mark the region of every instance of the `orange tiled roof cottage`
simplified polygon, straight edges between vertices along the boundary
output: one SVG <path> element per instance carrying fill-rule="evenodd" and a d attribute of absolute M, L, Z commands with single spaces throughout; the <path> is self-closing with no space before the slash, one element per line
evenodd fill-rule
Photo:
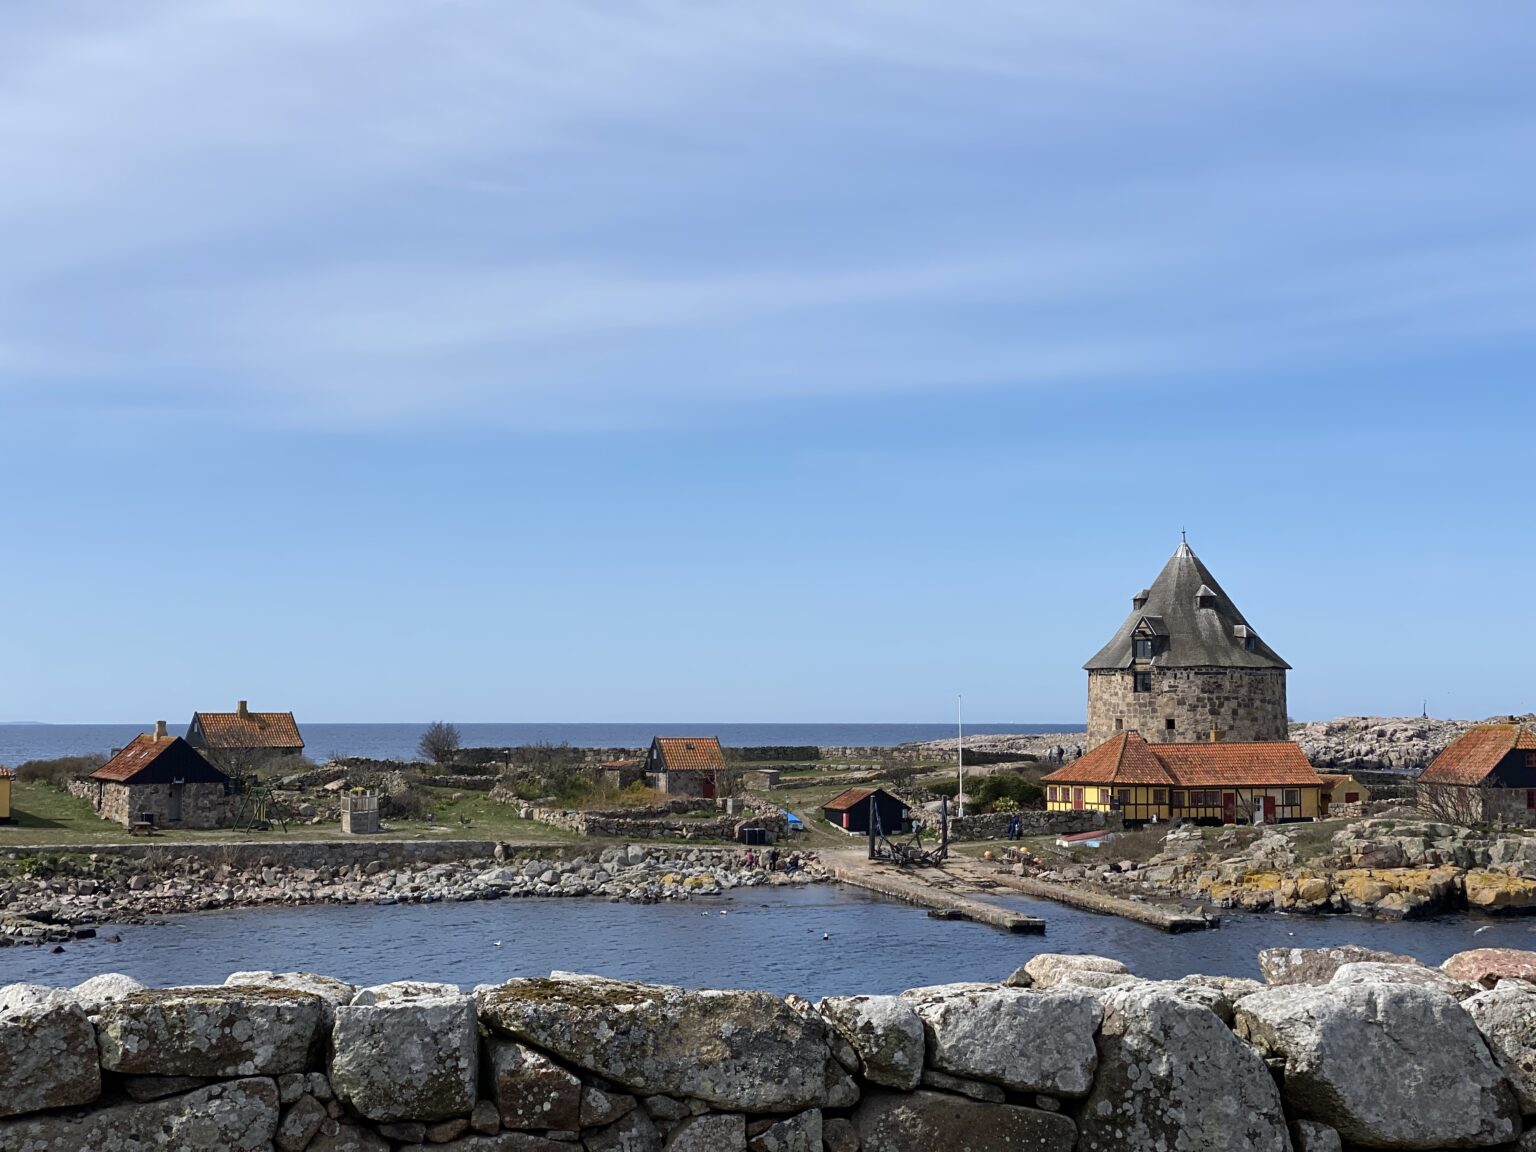
<path fill-rule="evenodd" d="M 1482 822 L 1500 821 L 1536 827 L 1536 733 L 1514 721 L 1476 726 L 1448 745 L 1417 780 L 1419 808 L 1440 818 L 1454 818 Z"/>
<path fill-rule="evenodd" d="M 1286 821 L 1317 818 L 1322 781 L 1295 742 L 1149 744 L 1133 730 L 1116 735 L 1073 762 L 1043 777 L 1048 809 L 1058 811 L 1082 810 L 1118 811 L 1128 823 L 1179 818 L 1227 823 Z"/>
<path fill-rule="evenodd" d="M 717 737 L 655 737 L 646 758 L 646 772 L 658 789 L 669 794 L 714 797 L 718 787 L 729 767 Z"/>
<path fill-rule="evenodd" d="M 234 712 L 195 712 L 189 725 L 186 740 L 195 748 L 211 751 L 265 752 L 275 754 L 297 754 L 303 751 L 304 742 L 291 712 L 253 712 L 242 699 Z"/>

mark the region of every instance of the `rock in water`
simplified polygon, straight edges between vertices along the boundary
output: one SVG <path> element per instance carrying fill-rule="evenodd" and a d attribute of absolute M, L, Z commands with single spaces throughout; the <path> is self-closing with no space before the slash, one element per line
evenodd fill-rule
<path fill-rule="evenodd" d="M 1113 989 L 1103 996 L 1105 1015 L 1098 1041 L 1098 1076 L 1081 1113 L 1078 1152 L 1114 1152 L 1121 1149 L 1177 1148 L 1182 1152 L 1287 1152 L 1288 1142 L 1280 1094 L 1261 1058 L 1231 1032 L 1216 1013 L 1191 1000 L 1186 990 L 1163 985 L 1142 984 Z"/>
<path fill-rule="evenodd" d="M 1350 963 L 1364 962 L 1420 965 L 1415 958 L 1371 949 L 1355 945 L 1343 945 L 1331 948 L 1275 948 L 1262 950 L 1258 955 L 1259 968 L 1266 983 L 1277 986 L 1297 984 L 1325 984 L 1331 979 L 1340 966 Z"/>
<path fill-rule="evenodd" d="M 1520 1132 L 1520 1114 L 1515 1092 L 1493 1058 L 1471 1018 L 1452 997 L 1438 990 L 1407 985 L 1283 986 L 1247 996 L 1235 1006 L 1235 1028 L 1264 1055 L 1284 1059 L 1283 1096 L 1294 1115 L 1332 1126 L 1346 1142 L 1375 1147 L 1427 1148 L 1481 1146 L 1512 1139 Z"/>

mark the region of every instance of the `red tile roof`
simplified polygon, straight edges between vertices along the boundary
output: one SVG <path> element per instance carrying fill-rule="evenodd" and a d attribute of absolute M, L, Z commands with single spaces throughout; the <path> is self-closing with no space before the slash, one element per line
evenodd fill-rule
<path fill-rule="evenodd" d="M 291 712 L 259 712 L 249 711 L 242 715 L 238 712 L 194 712 L 194 726 L 201 724 L 203 746 L 214 749 L 303 749 L 304 743 Z"/>
<path fill-rule="evenodd" d="M 1508 753 L 1515 750 L 1536 751 L 1536 734 L 1518 724 L 1504 723 L 1476 726 L 1448 745 L 1418 778 L 1421 783 L 1457 784 L 1470 785 L 1480 784 L 1495 769 Z"/>
<path fill-rule="evenodd" d="M 1076 761 L 1042 777 L 1043 782 L 1059 784 L 1142 785 L 1181 787 L 1274 786 L 1320 786 L 1322 781 L 1295 742 L 1148 744 L 1137 732 L 1124 732 L 1101 744 Z"/>
<path fill-rule="evenodd" d="M 14 770 L 0 765 L 0 779 L 15 779 L 15 774 Z"/>
<path fill-rule="evenodd" d="M 119 751 L 103 766 L 88 774 L 89 779 L 119 783 L 128 782 L 139 773 L 148 768 L 180 738 L 170 736 L 157 740 L 152 734 L 140 733 L 125 747 Z"/>
<path fill-rule="evenodd" d="M 718 772 L 727 770 L 727 763 L 718 739 L 714 737 L 682 737 L 668 738 L 658 737 L 653 741 L 659 752 L 661 762 L 667 771 L 697 771 Z"/>
<path fill-rule="evenodd" d="M 847 810 L 868 799 L 877 790 L 872 788 L 850 788 L 839 794 L 827 802 L 822 806 L 824 810 L 828 809 L 841 811 Z"/>

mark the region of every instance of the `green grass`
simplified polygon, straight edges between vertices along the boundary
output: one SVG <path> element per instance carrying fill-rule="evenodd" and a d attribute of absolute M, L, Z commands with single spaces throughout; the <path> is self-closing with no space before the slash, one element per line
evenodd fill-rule
<path fill-rule="evenodd" d="M 14 784 L 11 810 L 18 823 L 0 826 L 0 849 L 46 844 L 87 846 L 144 842 L 147 838 L 131 836 L 126 828 L 98 817 L 87 802 L 40 782 Z M 421 791 L 430 798 L 435 821 L 390 821 L 384 838 L 400 839 L 451 840 L 459 839 L 558 842 L 580 841 L 577 835 L 518 817 L 514 808 L 496 803 L 483 792 L 463 791 L 457 801 L 453 789 L 425 788 Z M 289 823 L 288 831 L 242 832 L 227 829 L 162 831 L 151 839 L 158 844 L 289 840 L 318 841 L 344 838 L 338 823 L 329 822 L 318 825 Z M 468 818 L 468 827 L 461 823 L 459 817 Z"/>

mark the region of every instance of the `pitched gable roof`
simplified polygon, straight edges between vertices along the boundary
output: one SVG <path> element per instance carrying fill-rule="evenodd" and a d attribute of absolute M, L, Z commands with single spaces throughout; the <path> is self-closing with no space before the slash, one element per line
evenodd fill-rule
<path fill-rule="evenodd" d="M 652 741 L 665 771 L 702 771 L 715 772 L 727 770 L 727 763 L 718 739 L 714 737 L 657 737 Z"/>
<path fill-rule="evenodd" d="M 1322 781 L 1297 744 L 1290 742 L 1148 744 L 1139 733 L 1128 730 L 1105 742 L 1074 762 L 1045 775 L 1041 781 L 1054 784 L 1135 785 L 1191 788 L 1212 787 L 1239 787 L 1320 786 Z"/>
<path fill-rule="evenodd" d="M 263 749 L 280 750 L 301 749 L 305 746 L 292 712 L 195 712 L 189 733 L 201 732 L 201 746 L 213 749 Z"/>
<path fill-rule="evenodd" d="M 1133 610 L 1110 641 L 1083 666 L 1090 671 L 1120 669 L 1131 667 L 1133 634 L 1144 619 L 1155 634 L 1166 637 L 1166 642 L 1150 663 L 1153 668 L 1221 667 L 1286 669 L 1291 667 L 1254 633 L 1252 652 L 1235 629 L 1248 623 L 1230 598 L 1186 543 L 1182 543 L 1151 586 L 1135 600 L 1147 599 Z M 1197 606 L 1203 596 L 1214 606 L 1205 609 Z"/>
<path fill-rule="evenodd" d="M 226 782 L 228 777 L 210 764 L 181 737 L 156 737 L 148 733 L 141 733 L 100 768 L 88 774 L 87 778 L 107 783 L 147 783 L 178 778 L 188 782 Z"/>
<path fill-rule="evenodd" d="M 1508 753 L 1515 750 L 1536 751 L 1536 734 L 1517 723 L 1476 725 L 1447 746 L 1417 779 L 1423 783 L 1476 785 L 1481 783 L 1493 772 Z"/>
<path fill-rule="evenodd" d="M 824 810 L 844 811 L 851 809 L 864 802 L 877 793 L 897 802 L 904 808 L 910 808 L 910 806 L 882 788 L 854 787 L 844 791 L 822 805 Z"/>

